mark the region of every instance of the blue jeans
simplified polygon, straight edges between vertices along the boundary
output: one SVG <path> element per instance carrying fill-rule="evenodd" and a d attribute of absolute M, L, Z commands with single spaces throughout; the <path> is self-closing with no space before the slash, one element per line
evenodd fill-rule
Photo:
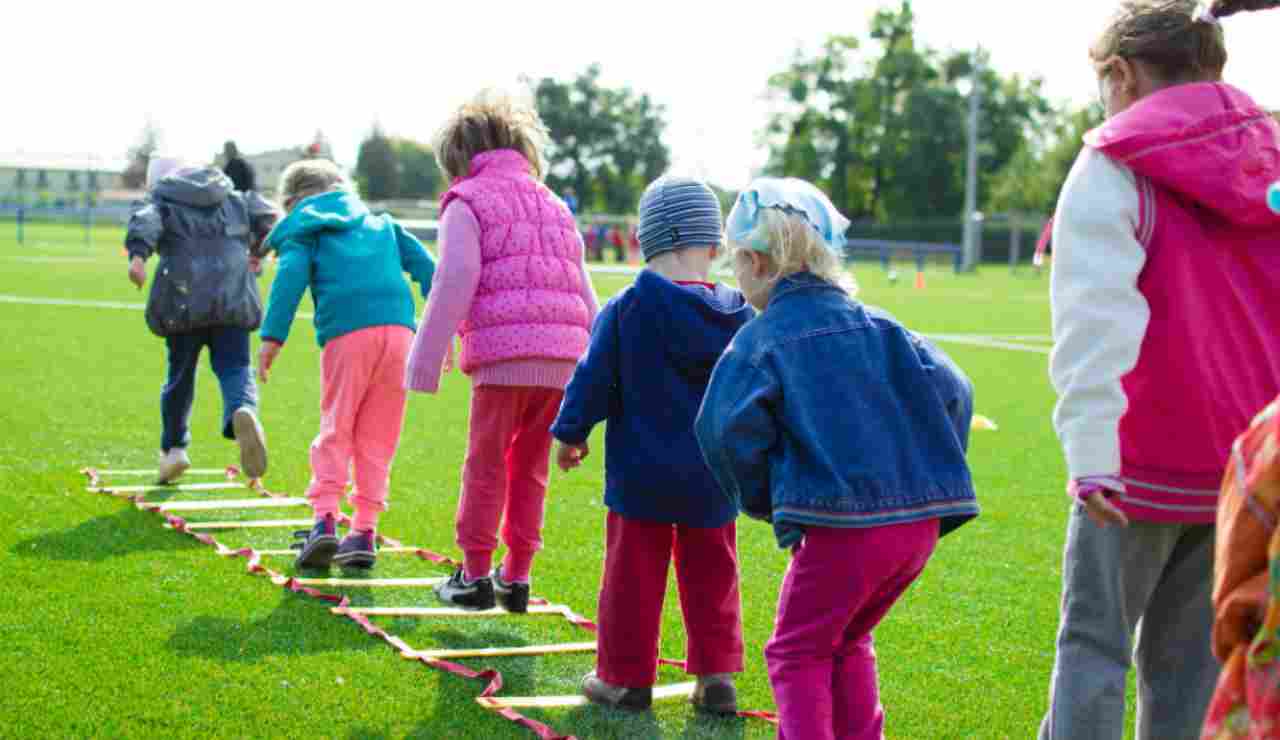
<path fill-rule="evenodd" d="M 250 344 L 248 331 L 236 328 L 212 328 L 166 337 L 168 352 L 168 377 L 161 394 L 162 430 L 161 450 L 167 452 L 174 447 L 186 448 L 190 442 L 189 424 L 195 389 L 195 375 L 201 350 L 208 345 L 212 369 L 219 380 L 223 401 L 222 434 L 226 439 L 235 439 L 230 419 L 237 409 L 244 407 L 257 410 L 257 389 L 250 365 Z"/>

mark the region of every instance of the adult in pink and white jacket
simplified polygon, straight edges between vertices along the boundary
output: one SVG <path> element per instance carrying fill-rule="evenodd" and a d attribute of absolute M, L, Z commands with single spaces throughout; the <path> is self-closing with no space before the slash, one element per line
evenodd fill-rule
<path fill-rule="evenodd" d="M 435 155 L 453 183 L 442 199 L 440 262 L 425 315 L 408 363 L 406 385 L 412 390 L 434 394 L 452 354 L 454 334 L 461 335 L 460 367 L 473 384 L 469 436 L 456 523 L 457 542 L 464 555 L 464 566 L 436 590 L 441 600 L 468 609 L 492 609 L 496 599 L 513 612 L 527 608 L 532 559 L 542 544 L 543 505 L 548 481 L 551 427 L 577 362 L 585 352 L 598 306 L 586 269 L 584 247 L 571 212 L 541 181 L 546 130 L 534 110 L 488 91 L 460 108 L 446 123 L 436 138 Z M 507 552 L 501 567 L 490 570 L 501 522 Z"/>
<path fill-rule="evenodd" d="M 1221 26 L 1208 5 L 1198 11 L 1194 0 L 1157 3 L 1127 0 L 1092 52 L 1109 119 L 1090 134 L 1060 196 L 1052 240 L 1055 252 L 1051 289 L 1054 340 L 1050 374 L 1059 398 L 1053 421 L 1063 444 L 1074 505 L 1068 524 L 1061 623 L 1048 712 L 1040 738 L 1119 738 L 1123 730 L 1126 676 L 1134 655 L 1139 669 L 1137 738 L 1196 738 L 1219 669 L 1210 652 L 1212 563 L 1217 493 L 1233 440 L 1280 390 L 1280 217 L 1265 208 L 1266 189 L 1280 174 L 1280 126 L 1242 91 L 1220 82 L 1226 55 Z M 1144 624 L 1134 652 L 1137 621 Z"/>

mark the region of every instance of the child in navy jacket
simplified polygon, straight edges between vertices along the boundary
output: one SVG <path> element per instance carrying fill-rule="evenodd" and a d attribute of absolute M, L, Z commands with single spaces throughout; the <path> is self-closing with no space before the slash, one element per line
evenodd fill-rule
<path fill-rule="evenodd" d="M 736 551 L 736 506 L 719 491 L 694 438 L 693 424 L 714 365 L 738 329 L 755 315 L 739 291 L 707 281 L 722 235 L 720 207 L 715 195 L 703 182 L 666 176 L 649 185 L 640 202 L 639 241 L 648 266 L 631 286 L 605 305 L 594 326 L 590 346 L 574 375 L 551 433 L 559 440 L 558 463 L 565 471 L 578 466 L 589 451 L 587 439 L 593 426 L 607 419 L 606 466 L 607 545 L 599 606 L 598 668 L 583 680 L 583 694 L 596 703 L 631 709 L 648 708 L 657 672 L 659 632 L 669 564 L 673 554 L 688 639 L 688 672 L 698 677 L 693 702 L 699 709 L 716 713 L 736 712 L 736 693 L 731 674 L 743 670 L 743 645 Z"/>

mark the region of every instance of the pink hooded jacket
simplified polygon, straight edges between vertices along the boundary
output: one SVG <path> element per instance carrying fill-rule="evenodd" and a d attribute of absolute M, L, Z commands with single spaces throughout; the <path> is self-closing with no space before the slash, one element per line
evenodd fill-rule
<path fill-rule="evenodd" d="M 1267 186 L 1280 178 L 1280 125 L 1242 91 L 1219 82 L 1174 86 L 1146 97 L 1089 134 L 1085 143 L 1134 173 L 1140 204 L 1135 236 L 1147 253 L 1136 285 L 1150 307 L 1150 317 L 1135 366 L 1121 379 L 1128 405 L 1119 423 L 1121 478 L 1127 491 L 1118 504 L 1132 518 L 1151 521 L 1214 522 L 1218 489 L 1234 438 L 1248 428 L 1251 418 L 1280 393 L 1280 216 L 1265 208 Z"/>

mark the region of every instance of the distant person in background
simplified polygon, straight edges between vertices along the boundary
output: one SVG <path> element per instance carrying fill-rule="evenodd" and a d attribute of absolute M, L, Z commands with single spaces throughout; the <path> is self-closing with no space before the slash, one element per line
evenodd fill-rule
<path fill-rule="evenodd" d="M 572 214 L 576 215 L 578 211 L 579 203 L 573 188 L 566 188 L 563 198 L 564 203 Z"/>
<path fill-rule="evenodd" d="M 1052 246 L 1053 219 L 1051 218 L 1046 224 L 1038 240 L 1032 261 L 1033 266 L 1037 273 L 1041 271 L 1046 263 L 1047 255 L 1051 252 Z"/>
<path fill-rule="evenodd" d="M 256 173 L 250 164 L 240 156 L 237 146 L 233 141 L 227 141 L 224 146 L 225 163 L 222 170 L 231 180 L 236 191 L 244 192 L 256 190 Z"/>

